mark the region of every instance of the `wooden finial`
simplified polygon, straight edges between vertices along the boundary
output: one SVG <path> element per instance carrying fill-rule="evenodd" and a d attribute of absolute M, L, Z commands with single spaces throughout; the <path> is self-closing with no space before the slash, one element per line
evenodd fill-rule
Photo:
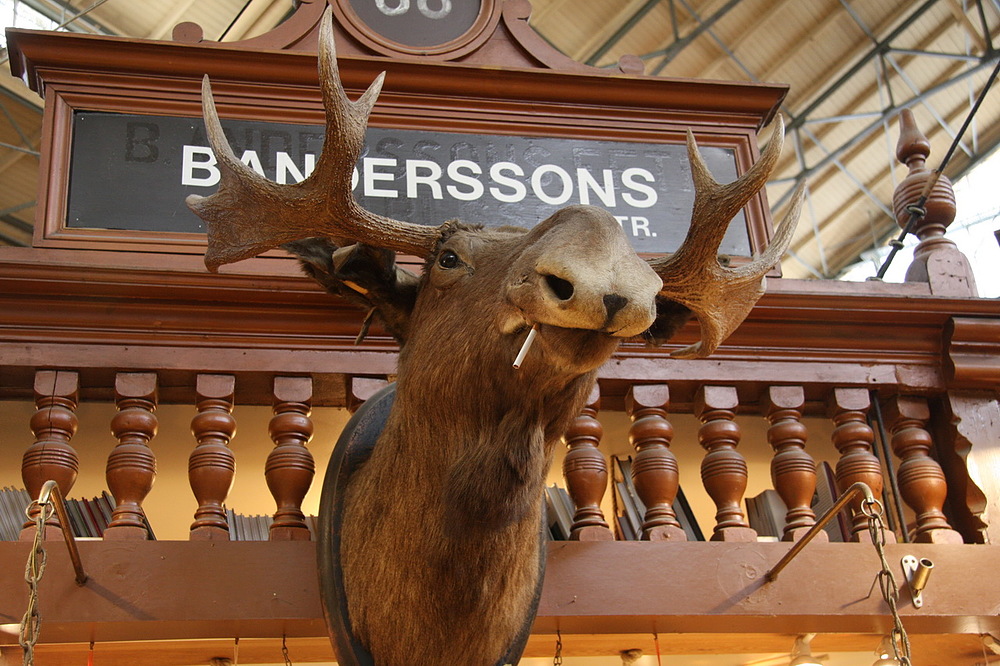
<path fill-rule="evenodd" d="M 902 163 L 915 168 L 923 167 L 926 159 L 930 153 L 930 142 L 920 131 L 917 126 L 912 111 L 904 109 L 900 112 L 899 121 L 900 133 L 896 149 L 896 157 Z M 920 160 L 919 165 L 911 165 L 910 160 Z"/>
<path fill-rule="evenodd" d="M 910 231 L 921 240 L 914 251 L 914 258 L 906 273 L 906 282 L 927 282 L 933 294 L 948 296 L 973 296 L 977 294 L 973 272 L 968 260 L 951 239 L 945 237 L 946 230 L 955 219 L 957 210 L 954 192 L 950 181 L 937 171 L 932 171 L 925 166 L 931 150 L 929 140 L 918 129 L 912 113 L 904 109 L 900 114 L 900 135 L 896 151 L 897 158 L 908 166 L 909 173 L 896 189 L 893 198 L 893 207 L 897 224 L 905 230 L 912 216 L 916 216 Z"/>
<path fill-rule="evenodd" d="M 896 189 L 893 200 L 897 224 L 902 228 L 906 227 L 916 204 L 925 191 L 929 179 L 936 177 L 936 182 L 927 194 L 927 200 L 918 214 L 919 218 L 911 231 L 922 241 L 943 236 L 947 228 L 956 217 L 956 205 L 951 182 L 942 175 L 936 175 L 926 167 L 926 161 L 930 153 L 930 143 L 926 136 L 918 129 L 911 110 L 905 109 L 900 114 L 900 134 L 896 150 L 896 157 L 909 168 L 909 173 Z"/>

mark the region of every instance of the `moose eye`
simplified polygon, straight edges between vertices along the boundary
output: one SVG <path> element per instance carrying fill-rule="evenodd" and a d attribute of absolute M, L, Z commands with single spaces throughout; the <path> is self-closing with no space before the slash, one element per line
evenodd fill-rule
<path fill-rule="evenodd" d="M 457 254 L 450 250 L 446 250 L 439 255 L 438 265 L 443 268 L 448 269 L 455 268 L 459 262 L 459 258 Z"/>

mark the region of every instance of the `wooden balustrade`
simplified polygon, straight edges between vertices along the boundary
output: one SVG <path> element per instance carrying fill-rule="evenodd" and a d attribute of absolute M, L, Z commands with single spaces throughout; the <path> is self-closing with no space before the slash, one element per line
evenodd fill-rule
<path fill-rule="evenodd" d="M 30 421 L 30 428 L 36 439 L 23 455 L 21 473 L 25 487 L 32 498 L 37 498 L 45 482 L 55 479 L 64 498 L 68 497 L 79 472 L 78 455 L 70 442 L 78 427 L 76 412 L 78 401 L 79 377 L 77 372 L 62 370 L 41 370 L 35 373 L 33 390 L 36 410 Z M 36 529 L 35 524 L 40 509 L 33 507 L 19 537 L 24 540 L 32 540 Z M 62 539 L 57 518 L 53 515 L 45 523 L 47 540 Z"/>
<path fill-rule="evenodd" d="M 189 459 L 189 481 L 198 504 L 190 531 L 190 539 L 195 540 L 229 540 L 229 530 L 224 504 L 232 485 L 235 473 L 235 456 L 228 446 L 236 430 L 236 423 L 232 413 L 236 379 L 231 375 L 214 375 L 202 374 L 197 377 L 196 386 L 198 414 L 192 419 L 191 428 L 197 444 Z"/>
<path fill-rule="evenodd" d="M 632 421 L 629 431 L 629 441 L 637 452 L 632 464 L 632 477 L 636 490 L 646 509 L 642 526 L 642 539 L 652 541 L 685 541 L 687 537 L 676 516 L 673 506 L 679 487 L 678 464 L 670 446 L 673 435 L 673 428 L 666 416 L 670 398 L 668 385 L 640 385 L 631 387 L 626 395 L 626 410 Z"/>
<path fill-rule="evenodd" d="M 815 523 L 816 517 L 811 505 L 816 488 L 816 463 L 804 447 L 809 432 L 801 422 L 802 410 L 805 403 L 804 389 L 800 386 L 775 386 L 768 389 L 765 398 L 765 413 L 770 426 L 767 433 L 767 438 L 775 453 L 771 461 L 771 476 L 774 487 L 787 507 L 782 539 L 786 541 L 793 541 L 800 537 Z M 821 540 L 826 540 L 827 536 L 825 532 L 816 535 Z"/>
<path fill-rule="evenodd" d="M 276 377 L 274 381 L 274 415 L 269 424 L 269 434 L 275 446 L 267 458 L 264 474 L 269 489 L 276 502 L 277 509 L 274 515 L 269 534 L 270 540 L 310 540 L 310 534 L 302 509 L 302 503 L 315 475 L 315 464 L 312 455 L 306 446 L 313 436 L 313 424 L 310 418 L 313 387 L 311 377 Z"/>
<path fill-rule="evenodd" d="M 117 442 L 107 456 L 106 483 L 117 503 L 104 536 L 111 541 L 149 539 L 143 502 L 152 489 L 158 469 L 152 443 L 157 434 L 158 380 L 156 372 L 114 374 L 115 411 L 109 427 Z M 630 478 L 646 512 L 641 518 L 641 539 L 653 541 L 685 541 L 687 537 L 673 505 L 679 492 L 679 466 L 671 445 L 675 431 L 668 417 L 672 389 L 666 384 L 637 384 L 628 388 L 621 403 L 630 419 L 628 440 L 634 452 Z M 314 480 L 316 463 L 307 445 L 312 437 L 313 379 L 307 376 L 271 376 L 272 415 L 267 429 L 273 445 L 262 472 L 275 505 L 270 540 L 310 540 L 302 503 Z M 237 429 L 234 417 L 235 376 L 199 373 L 189 391 L 198 409 L 190 424 L 196 444 L 189 457 L 189 481 L 197 506 L 189 532 L 192 540 L 230 539 L 225 506 L 235 475 L 235 456 L 229 445 Z M 880 401 L 898 463 L 897 479 L 901 498 L 913 512 L 912 540 L 931 543 L 962 543 L 963 537 L 949 522 L 944 509 L 949 496 L 945 472 L 937 460 L 929 424 L 932 406 L 924 396 L 890 395 Z M 701 421 L 697 436 L 705 452 L 700 465 L 703 491 L 716 506 L 712 540 L 739 542 L 757 539 L 742 508 L 748 481 L 748 464 L 737 448 L 743 435 L 735 419 L 739 406 L 737 385 L 705 385 L 688 396 L 692 414 Z M 804 418 L 816 416 L 816 398 L 806 399 L 807 389 L 800 385 L 772 385 L 758 391 L 759 411 L 768 422 L 767 440 L 773 451 L 770 463 L 772 485 L 787 507 L 782 533 L 784 541 L 797 540 L 818 518 L 811 504 L 817 487 L 817 463 L 806 447 L 809 432 Z M 29 424 L 36 440 L 23 454 L 22 475 L 27 490 L 34 496 L 47 479 L 55 479 L 69 496 L 80 465 L 71 441 L 76 431 L 80 381 L 77 371 L 41 370 L 34 377 L 35 411 Z M 598 417 L 601 400 L 600 388 L 596 386 L 587 405 L 567 429 L 563 474 L 575 508 L 571 528 L 572 540 L 609 540 L 615 538 L 601 507 L 609 482 L 609 465 L 599 447 L 605 431 Z M 833 422 L 832 442 L 837 450 L 836 483 L 840 490 L 860 481 L 869 485 L 877 496 L 883 492 L 883 464 L 874 454 L 875 433 L 867 421 L 872 395 L 867 388 L 830 387 L 825 395 L 826 414 Z M 387 382 L 361 377 L 348 383 L 346 403 L 356 408 Z M 856 501 L 851 508 L 851 539 L 868 540 L 867 521 Z M 29 520 L 21 538 L 32 538 L 34 527 Z M 688 489 L 688 496 L 698 495 L 699 489 Z M 58 527 L 54 516 L 48 525 Z"/>
<path fill-rule="evenodd" d="M 157 401 L 157 376 L 153 373 L 117 373 L 115 380 L 115 391 L 117 411 L 111 422 L 111 431 L 119 442 L 108 456 L 106 471 L 108 487 L 117 504 L 112 515 L 112 519 L 104 533 L 104 538 L 111 540 L 143 540 L 149 538 L 142 502 L 152 489 L 156 473 L 156 458 L 148 445 L 157 432 L 158 422 L 155 413 Z"/>
<path fill-rule="evenodd" d="M 963 543 L 961 535 L 950 527 L 942 509 L 947 496 L 947 486 L 944 474 L 938 462 L 929 456 L 933 441 L 926 427 L 931 414 L 925 397 L 896 395 L 883 404 L 883 412 L 890 424 L 892 449 L 901 462 L 896 470 L 901 497 L 916 514 L 915 524 L 912 529 L 913 539 L 918 542 L 939 543 Z"/>
<path fill-rule="evenodd" d="M 731 386 L 703 386 L 697 393 L 695 403 L 695 414 L 703 423 L 699 431 L 699 441 L 706 452 L 701 465 L 701 474 L 704 487 L 716 506 L 716 522 L 711 539 L 718 541 L 756 541 L 757 534 L 747 523 L 741 504 L 747 487 L 748 471 L 746 461 L 736 448 L 741 438 L 741 430 L 735 422 L 735 411 L 739 404 L 736 388 Z"/>
<path fill-rule="evenodd" d="M 570 539 L 584 541 L 613 540 L 614 536 L 605 520 L 600 504 L 608 483 L 608 468 L 606 460 L 598 448 L 604 430 L 596 417 L 599 408 L 600 398 L 599 388 L 595 386 L 587 405 L 571 424 L 564 438 L 568 449 L 563 464 L 563 472 L 567 485 L 567 490 L 576 508 L 571 529 Z"/>

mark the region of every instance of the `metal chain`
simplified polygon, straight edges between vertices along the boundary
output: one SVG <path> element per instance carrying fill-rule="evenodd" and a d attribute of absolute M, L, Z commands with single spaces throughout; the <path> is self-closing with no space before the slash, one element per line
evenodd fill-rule
<path fill-rule="evenodd" d="M 557 638 L 555 648 L 555 654 L 553 660 L 553 666 L 559 666 L 563 663 L 562 654 L 562 649 L 561 632 L 557 629 Z"/>
<path fill-rule="evenodd" d="M 293 666 L 293 665 L 289 657 L 288 649 L 286 643 L 286 638 L 284 635 L 282 638 L 282 655 L 284 659 L 286 666 Z"/>
<path fill-rule="evenodd" d="M 910 644 L 899 614 L 897 606 L 899 595 L 899 590 L 885 554 L 885 534 L 886 530 L 882 520 L 883 512 L 881 503 L 876 500 L 862 502 L 860 507 L 863 514 L 867 517 L 869 533 L 881 563 L 881 569 L 875 578 L 883 597 L 890 610 L 894 624 L 890 637 L 895 658 L 901 666 L 911 666 Z"/>
<path fill-rule="evenodd" d="M 25 510 L 26 515 L 30 520 L 30 512 L 34 506 L 38 506 L 38 513 L 35 519 L 35 532 L 33 544 L 27 560 L 25 571 L 25 580 L 28 584 L 29 594 L 27 609 L 22 619 L 19 630 L 19 643 L 23 651 L 23 666 L 34 666 L 34 648 L 39 637 L 41 619 L 38 609 L 38 588 L 46 565 L 47 555 L 43 547 L 46 521 L 51 518 L 55 507 L 49 502 L 43 504 L 35 501 Z"/>

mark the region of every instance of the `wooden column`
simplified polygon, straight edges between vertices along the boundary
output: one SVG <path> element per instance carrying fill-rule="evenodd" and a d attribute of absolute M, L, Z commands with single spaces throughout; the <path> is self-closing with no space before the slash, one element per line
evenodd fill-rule
<path fill-rule="evenodd" d="M 816 516 L 811 506 L 816 487 L 816 463 L 804 447 L 809 433 L 801 421 L 801 411 L 805 403 L 804 392 L 802 386 L 775 386 L 769 388 L 765 398 L 766 417 L 770 425 L 766 436 L 775 453 L 771 461 L 771 474 L 774 487 L 787 507 L 782 540 L 794 541 L 815 524 Z M 821 531 L 815 537 L 822 541 L 828 540 L 828 535 Z"/>
<path fill-rule="evenodd" d="M 882 470 L 879 461 L 872 452 L 874 433 L 866 421 L 866 415 L 870 407 L 870 397 L 867 389 L 836 388 L 828 400 L 828 413 L 836 425 L 831 438 L 840 454 L 835 473 L 840 494 L 853 483 L 862 482 L 868 485 L 877 499 L 882 496 L 883 483 Z M 850 503 L 852 519 L 852 541 L 870 541 L 867 519 L 860 511 L 861 501 L 860 497 Z M 894 535 L 887 531 L 886 536 L 888 541 L 895 541 Z"/>
<path fill-rule="evenodd" d="M 699 440 L 707 452 L 701 464 L 701 473 L 704 486 L 717 507 L 716 522 L 711 540 L 743 542 L 756 541 L 757 534 L 747 523 L 741 505 L 747 484 L 748 472 L 746 461 L 736 448 L 741 438 L 741 432 L 734 420 L 738 399 L 735 387 L 727 386 L 704 386 L 698 390 L 695 400 L 695 415 L 704 423 L 699 430 Z"/>
<path fill-rule="evenodd" d="M 967 540 L 976 543 L 1000 544 L 1000 504 L 996 501 L 1000 496 L 1000 450 L 1000 406 L 995 393 L 984 391 L 951 391 L 942 398 L 943 416 L 939 421 L 942 439 L 938 440 L 942 466 L 946 475 L 952 511 L 951 524 L 962 532 Z M 943 443 L 947 448 L 947 454 L 940 449 Z"/>
<path fill-rule="evenodd" d="M 669 404 L 669 390 L 667 385 L 639 385 L 631 387 L 626 395 L 626 410 L 632 421 L 629 431 L 629 440 L 637 452 L 632 464 L 632 477 L 636 490 L 646 509 L 642 529 L 642 540 L 657 541 L 687 541 L 686 534 L 680 525 L 672 506 L 677 494 L 679 483 L 678 465 L 670 446 L 673 435 L 673 427 L 666 417 Z"/>
<path fill-rule="evenodd" d="M 115 392 L 118 411 L 111 421 L 111 430 L 119 442 L 108 457 L 106 471 L 108 487 L 117 504 L 110 523 L 103 537 L 109 540 L 144 540 L 149 538 L 142 503 L 152 488 L 156 473 L 156 459 L 148 444 L 157 433 L 158 422 L 155 412 L 157 401 L 157 376 L 153 373 L 117 373 L 115 380 Z"/>
<path fill-rule="evenodd" d="M 916 524 L 913 531 L 913 541 L 931 543 L 964 543 L 961 535 L 950 526 L 942 510 L 947 496 L 947 485 L 944 474 L 938 462 L 929 456 L 933 441 L 925 426 L 931 415 L 926 398 L 913 396 L 894 396 L 884 403 L 884 414 L 892 432 L 891 442 L 894 453 L 901 460 L 896 473 L 901 496 L 916 514 Z"/>
<path fill-rule="evenodd" d="M 269 434 L 275 445 L 267 459 L 264 473 L 267 484 L 277 506 L 269 532 L 270 540 L 310 540 L 310 534 L 301 506 L 315 473 L 314 458 L 306 446 L 313 436 L 313 424 L 310 418 L 313 387 L 311 377 L 275 377 L 274 382 L 274 415 L 269 424 Z"/>
<path fill-rule="evenodd" d="M 596 417 L 600 399 L 599 389 L 596 384 L 587 405 L 571 424 L 565 436 L 568 450 L 562 466 L 568 492 L 576 508 L 571 529 L 570 540 L 586 541 L 613 540 L 614 536 L 605 520 L 600 505 L 608 484 L 608 469 L 606 460 L 598 448 L 604 430 Z"/>
<path fill-rule="evenodd" d="M 42 486 L 49 480 L 56 481 L 63 497 L 67 497 L 78 475 L 79 465 L 78 455 L 69 442 L 77 431 L 78 421 L 75 411 L 78 405 L 79 379 L 77 372 L 62 370 L 40 370 L 35 373 L 33 386 L 36 410 L 30 420 L 29 426 L 36 440 L 23 454 L 21 472 L 24 485 L 32 499 L 38 499 Z M 35 535 L 35 523 L 39 510 L 36 506 L 31 511 L 19 536 L 20 540 L 33 540 Z M 57 518 L 54 513 L 46 522 L 45 540 L 62 540 Z"/>
<path fill-rule="evenodd" d="M 229 444 L 236 430 L 236 424 L 232 414 L 235 386 L 235 378 L 231 375 L 215 375 L 203 374 L 197 376 L 196 386 L 198 414 L 192 419 L 191 429 L 197 444 L 189 459 L 189 481 L 199 506 L 194 515 L 190 536 L 191 540 L 230 540 L 224 504 L 232 485 L 235 473 L 235 459 Z"/>

